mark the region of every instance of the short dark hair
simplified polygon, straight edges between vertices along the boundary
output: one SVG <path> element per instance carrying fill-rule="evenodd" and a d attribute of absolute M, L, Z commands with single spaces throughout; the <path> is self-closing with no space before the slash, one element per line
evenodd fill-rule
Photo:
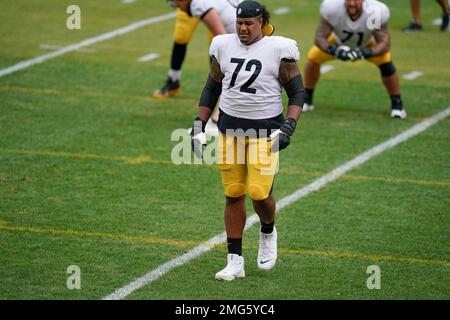
<path fill-rule="evenodd" d="M 270 20 L 269 22 L 271 15 L 270 17 L 270 13 L 264 5 L 261 5 L 262 11 L 263 25 L 265 25 L 269 24 Z"/>

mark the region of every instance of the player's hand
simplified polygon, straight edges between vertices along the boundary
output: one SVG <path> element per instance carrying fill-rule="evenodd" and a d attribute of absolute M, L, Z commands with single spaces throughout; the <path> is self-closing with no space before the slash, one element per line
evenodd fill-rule
<path fill-rule="evenodd" d="M 353 48 L 355 49 L 351 49 L 347 54 L 349 60 L 354 61 L 366 59 L 372 57 L 373 53 L 373 51 L 369 48 Z"/>
<path fill-rule="evenodd" d="M 338 59 L 343 61 L 347 61 L 348 59 L 347 53 L 351 50 L 350 47 L 342 45 L 341 46 L 329 45 L 326 50 L 329 54 L 334 56 Z"/>
<path fill-rule="evenodd" d="M 192 150 L 197 157 L 197 158 L 202 159 L 203 149 L 206 144 L 207 144 L 205 132 L 206 122 L 201 120 L 199 117 L 196 117 L 194 121 L 190 135 L 191 135 L 191 144 Z"/>
<path fill-rule="evenodd" d="M 343 45 L 337 47 L 335 53 L 335 57 L 340 60 L 345 61 L 349 60 L 348 54 L 351 50 L 350 47 Z"/>
<path fill-rule="evenodd" d="M 295 133 L 296 125 L 297 123 L 295 119 L 291 118 L 287 118 L 279 130 L 277 130 L 273 133 L 272 133 L 268 139 L 268 141 L 275 141 L 272 145 L 271 150 L 273 152 L 277 152 L 284 149 L 289 145 L 291 140 L 291 136 Z"/>

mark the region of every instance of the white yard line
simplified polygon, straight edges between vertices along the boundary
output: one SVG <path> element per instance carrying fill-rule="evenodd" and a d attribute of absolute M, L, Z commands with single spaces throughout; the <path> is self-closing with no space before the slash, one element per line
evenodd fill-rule
<path fill-rule="evenodd" d="M 315 180 L 306 186 L 299 189 L 290 195 L 278 201 L 276 206 L 278 211 L 287 206 L 294 203 L 303 197 L 326 186 L 351 170 L 363 164 L 374 157 L 421 133 L 440 121 L 450 116 L 450 108 L 449 108 L 415 125 L 392 138 L 370 149 L 331 171 L 327 174 Z M 163 264 L 111 294 L 103 298 L 105 300 L 116 300 L 125 298 L 136 290 L 154 281 L 163 276 L 174 268 L 182 265 L 210 250 L 215 246 L 225 242 L 226 240 L 226 235 L 224 231 L 223 233 L 217 235 L 198 246 L 192 249 L 186 253 Z M 247 221 L 245 229 L 248 229 L 259 221 L 258 216 L 254 213 Z"/>
<path fill-rule="evenodd" d="M 121 3 L 126 4 L 130 4 L 135 2 L 138 0 L 121 0 Z"/>
<path fill-rule="evenodd" d="M 142 62 L 146 62 L 154 60 L 158 58 L 159 56 L 159 54 L 155 53 L 152 53 L 148 54 L 139 58 L 138 57 L 138 61 Z"/>
<path fill-rule="evenodd" d="M 50 50 L 57 50 L 62 48 L 62 46 L 54 45 L 45 44 L 41 44 L 40 47 L 41 49 Z M 93 52 L 96 52 L 96 49 L 90 48 L 81 48 L 76 51 L 89 53 Z"/>
<path fill-rule="evenodd" d="M 405 80 L 410 80 L 408 81 L 414 80 L 424 75 L 424 73 L 420 71 L 413 71 L 409 73 L 404 75 L 403 78 Z"/>
<path fill-rule="evenodd" d="M 289 13 L 291 11 L 290 8 L 286 7 L 281 7 L 276 9 L 272 12 L 276 15 L 283 15 Z"/>
<path fill-rule="evenodd" d="M 322 75 L 323 74 L 327 73 L 331 71 L 335 68 L 333 65 L 323 65 L 320 67 L 320 71 Z"/>
<path fill-rule="evenodd" d="M 143 27 L 149 25 L 174 18 L 176 15 L 175 11 L 170 13 L 134 22 L 124 27 L 87 39 L 75 44 L 69 45 L 50 53 L 33 58 L 32 59 L 20 62 L 15 65 L 0 70 L 0 77 L 25 69 L 34 65 L 39 64 L 67 53 L 79 50 L 81 48 L 85 47 L 104 41 L 111 39 L 117 36 L 123 35 L 125 34 Z"/>

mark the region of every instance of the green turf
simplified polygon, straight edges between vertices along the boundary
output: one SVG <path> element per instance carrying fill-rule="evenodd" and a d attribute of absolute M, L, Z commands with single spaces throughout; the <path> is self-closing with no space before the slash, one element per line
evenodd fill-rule
<path fill-rule="evenodd" d="M 172 165 L 169 156 L 175 143 L 169 140 L 173 129 L 190 127 L 208 69 L 206 29 L 200 25 L 189 47 L 183 73 L 182 94 L 168 101 L 156 101 L 149 96 L 165 79 L 170 56 L 174 20 L 167 20 L 91 46 L 96 52 L 73 52 L 0 78 L 0 299 L 99 299 L 223 231 L 223 193 L 218 170 L 212 166 Z M 277 267 L 269 273 L 259 273 L 256 264 L 258 230 L 256 225 L 244 235 L 247 278 L 230 283 L 216 283 L 213 276 L 225 263 L 226 248 L 221 246 L 178 268 L 127 298 L 136 299 L 450 299 L 450 259 L 450 120 L 446 119 L 418 136 L 378 156 L 322 189 L 283 209 L 277 218 L 280 252 Z M 450 70 L 447 62 L 450 48 L 448 33 L 440 33 L 430 21 L 439 16 L 439 7 L 433 3 L 424 3 L 422 13 L 426 31 L 419 34 L 405 34 L 400 31 L 410 20 L 408 2 L 386 1 L 391 10 L 392 53 L 400 76 L 415 70 L 424 71 L 424 76 L 414 81 L 401 80 L 402 94 L 408 113 L 407 121 L 389 120 L 389 98 L 382 86 L 377 68 L 364 62 L 349 64 L 330 62 L 336 68 L 322 77 L 315 95 L 316 111 L 303 115 L 293 143 L 283 154 L 273 194 L 279 199 L 306 185 L 341 164 L 432 115 L 450 106 Z M 163 1 L 139 1 L 126 5 L 116 1 L 78 1 L 82 11 L 82 30 L 65 29 L 66 8 L 72 1 L 45 1 L 9 0 L 1 2 L 0 69 L 48 52 L 38 47 L 42 44 L 67 45 L 122 27 L 136 21 L 172 11 Z M 298 40 L 302 58 L 299 64 L 302 68 L 318 22 L 320 1 L 266 0 L 269 9 L 288 6 L 292 11 L 284 16 L 272 16 L 278 33 Z M 381 290 L 366 289 L 367 267 L 374 264 L 381 267 Z M 81 268 L 81 290 L 68 290 L 66 268 L 75 264 Z M 160 53 L 160 58 L 148 63 L 137 62 L 138 58 L 151 52 Z"/>

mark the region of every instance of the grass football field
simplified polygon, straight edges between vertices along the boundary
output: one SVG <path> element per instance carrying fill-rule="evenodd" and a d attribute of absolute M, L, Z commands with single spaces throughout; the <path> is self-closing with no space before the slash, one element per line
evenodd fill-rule
<path fill-rule="evenodd" d="M 150 94 L 165 81 L 171 52 L 174 19 L 170 18 L 50 59 L 0 77 L 0 299 L 101 299 L 223 231 L 224 196 L 218 169 L 212 165 L 174 165 L 170 154 L 175 144 L 170 138 L 175 128 L 190 128 L 208 71 L 208 45 L 206 28 L 200 24 L 189 47 L 183 70 L 182 95 L 163 101 L 153 99 Z M 132 292 L 127 299 L 450 299 L 450 119 L 446 118 L 418 135 L 376 156 L 320 189 L 283 208 L 277 214 L 279 256 L 276 267 L 268 273 L 257 271 L 258 225 L 247 230 L 244 236 L 245 278 L 228 283 L 215 282 L 214 275 L 226 263 L 226 247 L 222 244 L 176 268 L 151 283 Z M 315 111 L 303 114 L 293 142 L 281 155 L 280 171 L 275 180 L 274 197 L 282 199 L 371 148 L 450 107 L 450 34 L 441 32 L 431 22 L 440 16 L 440 8 L 433 2 L 423 2 L 422 9 L 425 32 L 405 35 L 401 30 L 410 20 L 409 1 L 385 0 L 391 10 L 390 28 L 394 61 L 401 79 L 402 97 L 409 117 L 403 121 L 389 119 L 390 100 L 381 82 L 377 68 L 365 62 L 351 63 L 331 62 L 332 70 L 322 76 L 315 93 Z M 65 47 L 115 30 L 141 20 L 173 12 L 164 1 L 77 0 L 3 0 L 0 4 L 0 72 L 11 66 L 55 51 L 52 46 Z M 299 63 L 302 70 L 319 18 L 319 0 L 263 0 L 270 10 L 287 7 L 289 12 L 271 17 L 277 33 L 297 40 L 302 57 Z M 81 9 L 81 30 L 66 29 L 66 7 L 76 3 Z M 367 267 L 377 265 L 381 271 L 381 288 L 369 290 Z M 81 272 L 81 288 L 69 290 L 67 267 L 77 265 Z M 137 59 L 151 53 L 159 55 L 154 61 L 141 62 Z M 413 80 L 402 79 L 414 70 L 424 74 Z M 248 216 L 254 212 L 248 202 Z"/>

